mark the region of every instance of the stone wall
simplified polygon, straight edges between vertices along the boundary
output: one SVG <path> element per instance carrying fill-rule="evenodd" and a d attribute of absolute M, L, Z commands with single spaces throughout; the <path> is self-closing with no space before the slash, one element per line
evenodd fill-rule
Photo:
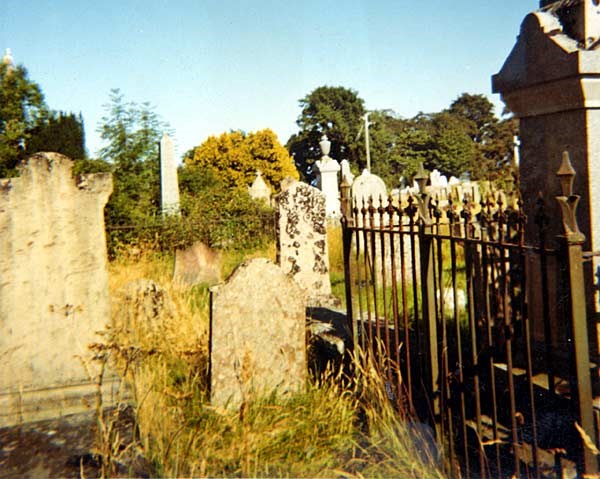
<path fill-rule="evenodd" d="M 86 371 L 82 363 L 90 358 L 89 344 L 100 340 L 96 332 L 104 329 L 110 318 L 106 246 L 104 229 L 103 210 L 113 187 L 110 174 L 89 175 L 74 179 L 71 174 L 72 160 L 56 153 L 39 153 L 31 157 L 20 169 L 20 177 L 0 180 L 0 355 L 3 367 L 0 373 L 0 425 L 63 414 L 81 407 L 81 397 L 94 391 L 90 381 L 93 370 Z"/>

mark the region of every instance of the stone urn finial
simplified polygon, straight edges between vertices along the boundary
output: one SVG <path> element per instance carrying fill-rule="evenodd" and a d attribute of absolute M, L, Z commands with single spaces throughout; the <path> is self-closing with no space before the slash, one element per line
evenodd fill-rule
<path fill-rule="evenodd" d="M 321 137 L 321 141 L 319 143 L 320 148 L 322 152 L 322 154 L 324 158 L 328 157 L 331 149 L 331 143 L 328 139 L 327 135 L 325 134 Z"/>

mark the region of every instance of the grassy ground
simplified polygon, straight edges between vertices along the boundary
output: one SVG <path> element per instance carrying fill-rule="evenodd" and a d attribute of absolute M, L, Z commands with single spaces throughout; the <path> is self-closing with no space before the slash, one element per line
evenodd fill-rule
<path fill-rule="evenodd" d="M 174 313 L 151 325 L 135 322 L 123 324 L 115 307 L 114 328 L 109 339 L 114 366 L 131 387 L 136 414 L 141 451 L 153 464 L 159 477 L 373 477 L 433 478 L 444 477 L 424 448 L 414 449 L 415 436 L 408 433 L 406 422 L 393 410 L 385 394 L 385 386 L 374 365 L 361 358 L 354 358 L 355 376 L 349 380 L 335 374 L 310 378 L 304 391 L 284 400 L 269 396 L 251 398 L 237 411 L 219 410 L 208 403 L 208 360 L 209 294 L 207 284 L 188 289 L 171 284 L 172 258 L 167 255 L 143 254 L 133 259 L 123 257 L 110 265 L 110 288 L 115 299 L 123 285 L 137 278 L 153 279 L 165 287 L 174 303 Z M 339 272 L 341 239 L 336 247 L 335 238 L 330 245 L 334 278 Z M 245 255 L 225 255 L 223 268 L 225 277 Z M 270 246 L 251 255 L 274 258 L 274 248 Z"/>

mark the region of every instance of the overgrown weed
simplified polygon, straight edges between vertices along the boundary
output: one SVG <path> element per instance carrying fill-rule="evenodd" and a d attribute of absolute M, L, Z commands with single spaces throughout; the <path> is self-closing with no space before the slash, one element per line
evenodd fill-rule
<path fill-rule="evenodd" d="M 114 297 L 123 285 L 135 279 L 146 278 L 156 281 L 166 288 L 175 305 L 176 314 L 164 320 L 159 328 L 144 328 L 143 324 L 122 325 L 116 317 L 111 339 L 113 362 L 128 384 L 132 394 L 140 440 L 145 458 L 155 465 L 157 474 L 162 477 L 387 477 L 428 478 L 444 477 L 436 461 L 417 452 L 405 417 L 398 415 L 385 392 L 385 381 L 380 373 L 381 368 L 359 351 L 351 360 L 354 373 L 350 379 L 340 371 L 329 371 L 308 381 L 305 390 L 285 397 L 271 395 L 248 398 L 239 410 L 223 410 L 210 405 L 208 394 L 208 346 L 209 292 L 205 285 L 186 290 L 171 283 L 170 257 L 141 254 L 133 261 L 122 259 L 111 263 L 111 291 Z M 135 350 L 140 354 L 126 355 Z"/>

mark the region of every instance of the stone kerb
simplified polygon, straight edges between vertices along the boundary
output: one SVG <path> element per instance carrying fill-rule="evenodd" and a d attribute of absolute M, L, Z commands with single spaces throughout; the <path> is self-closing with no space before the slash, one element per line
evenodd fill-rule
<path fill-rule="evenodd" d="M 279 395 L 303 389 L 307 376 L 306 355 L 305 302 L 304 293 L 298 285 L 275 264 L 266 259 L 258 258 L 242 263 L 225 283 L 211 289 L 211 319 L 210 336 L 211 352 L 210 367 L 212 404 L 219 407 L 238 408 L 249 395 L 255 393 L 270 393 L 275 389 Z"/>
<path fill-rule="evenodd" d="M 37 153 L 20 167 L 20 177 L 0 180 L 0 353 L 3 365 L 0 375 L 0 426 L 65 414 L 82 408 L 81 397 L 95 393 L 95 386 L 90 375 L 91 365 L 82 363 L 90 360 L 89 343 L 98 342 L 97 332 L 104 329 L 110 319 L 110 306 L 103 210 L 113 187 L 110 174 L 85 175 L 76 180 L 71 176 L 72 160 L 56 153 Z"/>
<path fill-rule="evenodd" d="M 278 263 L 284 272 L 290 274 L 307 294 L 308 300 L 313 306 L 323 298 L 331 298 L 331 285 L 329 275 L 329 264 L 326 221 L 325 196 L 321 191 L 304 183 L 295 181 L 276 197 L 277 204 L 278 250 Z"/>

